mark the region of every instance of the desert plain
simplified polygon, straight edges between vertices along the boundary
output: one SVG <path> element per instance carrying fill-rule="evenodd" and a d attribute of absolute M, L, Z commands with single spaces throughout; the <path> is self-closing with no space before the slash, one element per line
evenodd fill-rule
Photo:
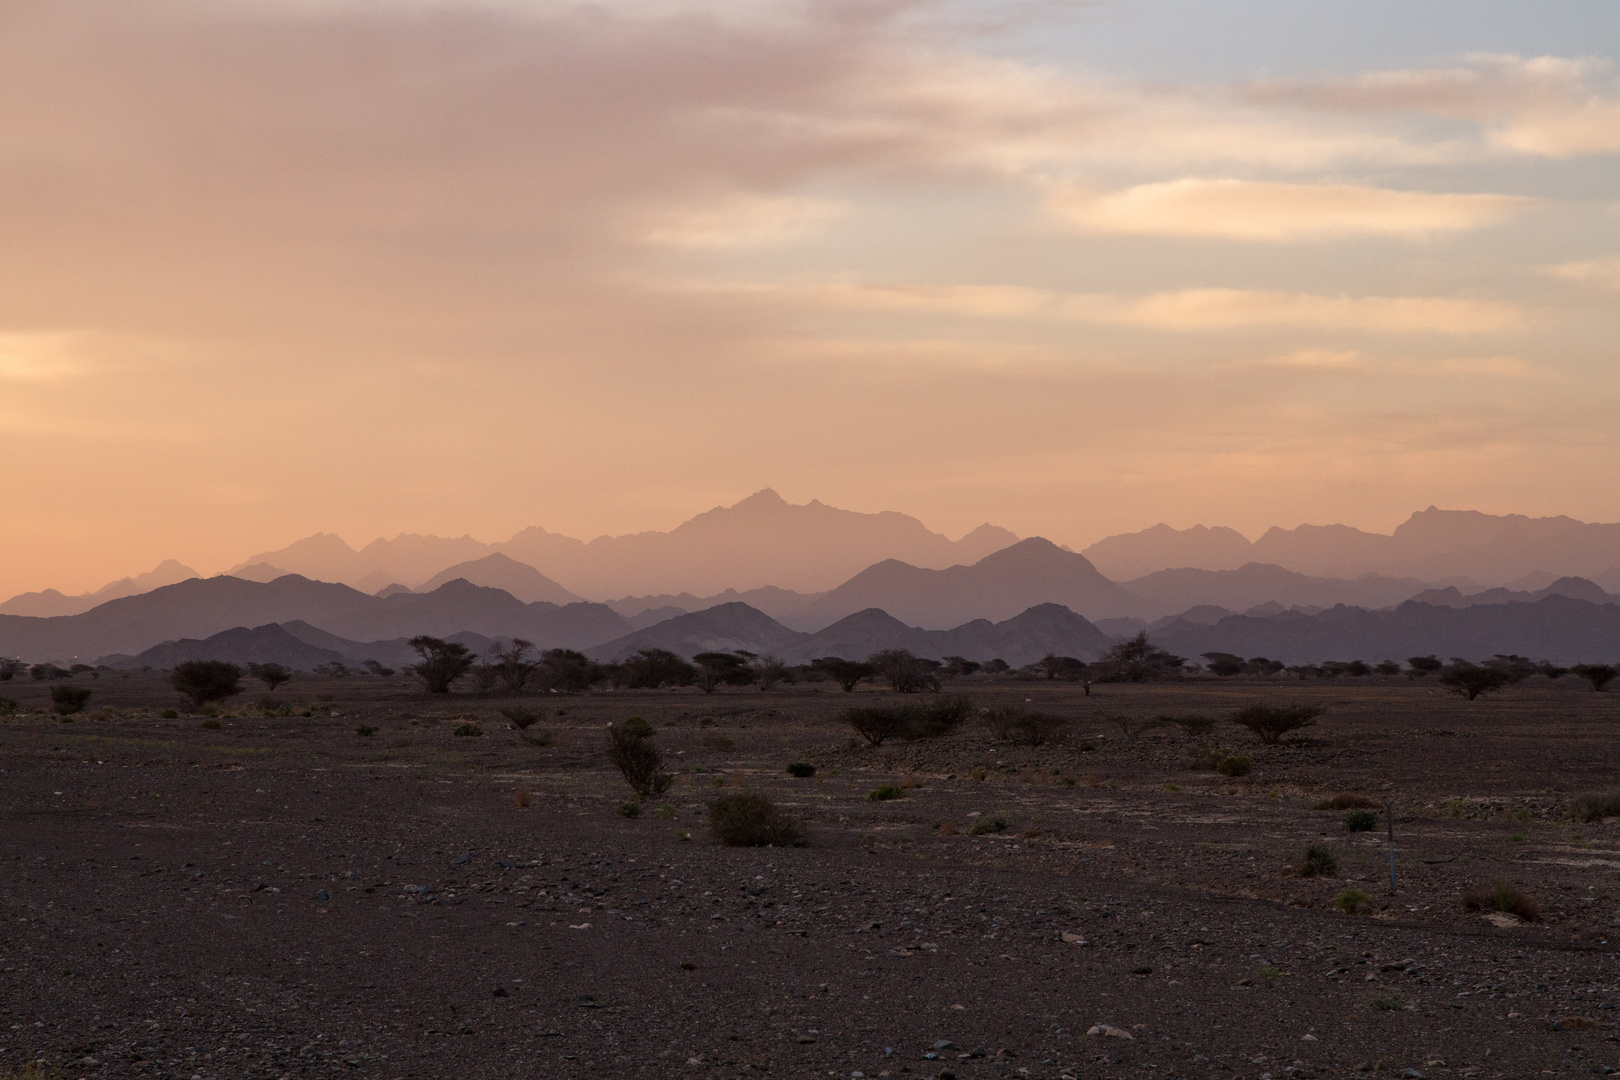
<path fill-rule="evenodd" d="M 1620 1069 L 1620 822 L 1572 817 L 1578 796 L 1616 787 L 1620 695 L 1540 676 L 1471 702 L 1411 679 L 1198 678 L 1095 686 L 974 676 L 947 687 L 985 709 L 1014 705 L 1074 719 L 1064 739 L 1038 746 L 1006 744 L 972 721 L 945 738 L 865 746 L 837 716 L 852 703 L 889 704 L 898 696 L 869 685 L 848 696 L 832 684 L 531 695 L 423 694 L 412 679 L 300 677 L 269 695 L 253 683 L 206 718 L 182 707 L 161 672 L 101 673 L 90 708 L 67 723 L 50 714 L 46 685 L 21 678 L 2 688 L 21 708 L 0 724 L 0 1076 L 231 1078 L 320 1077 L 996 1077 L 1509 1078 L 1606 1074 Z M 709 802 L 734 791 L 763 792 L 807 826 L 805 847 L 722 847 L 707 826 Z M 1229 722 L 1202 736 L 1138 723 L 1163 715 L 1223 717 L 1251 702 L 1316 702 L 1327 708 L 1315 724 L 1270 747 Z M 674 786 L 640 804 L 605 756 L 606 725 L 638 714 L 650 722 Z M 1463 895 L 1505 884 L 1531 900 L 1535 919 L 1464 908 Z M 1346 831 L 1342 795 L 1379 804 L 1371 831 Z M 1332 872 L 1300 876 L 1308 846 L 1327 847 Z M 1250 758 L 1248 775 L 1225 776 L 1207 766 L 1226 754 Z M 502 712 L 515 707 L 542 717 L 521 731 Z"/>

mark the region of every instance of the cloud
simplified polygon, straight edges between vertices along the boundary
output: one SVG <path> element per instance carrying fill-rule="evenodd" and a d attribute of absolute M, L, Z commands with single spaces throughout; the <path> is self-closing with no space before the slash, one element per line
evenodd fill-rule
<path fill-rule="evenodd" d="M 1138 234 L 1269 242 L 1309 241 L 1354 236 L 1388 236 L 1411 239 L 1479 228 L 1500 221 L 1530 201 L 1500 195 L 1423 193 L 1345 184 L 1314 184 L 1184 178 L 1099 195 L 1072 187 L 1057 188 L 1048 198 L 1048 206 L 1063 219 L 1087 231 L 1117 234 Z"/>
<path fill-rule="evenodd" d="M 1600 259 L 1571 262 L 1546 268 L 1546 272 L 1553 276 L 1578 283 L 1613 290 L 1620 291 L 1620 256 Z"/>
<path fill-rule="evenodd" d="M 700 204 L 669 207 L 647 213 L 647 221 L 631 227 L 632 235 L 643 242 L 661 246 L 708 249 L 764 247 L 790 243 L 814 235 L 849 211 L 847 202 L 804 196 L 771 196 L 742 192 Z"/>
<path fill-rule="evenodd" d="M 1452 67 L 1368 72 L 1342 79 L 1257 81 L 1240 90 L 1238 97 L 1256 104 L 1331 113 L 1388 114 L 1411 113 L 1469 122 L 1481 128 L 1485 145 L 1498 152 L 1553 158 L 1620 153 L 1620 88 L 1612 64 L 1605 60 L 1480 54 Z"/>
<path fill-rule="evenodd" d="M 876 314 L 1113 325 L 1176 333 L 1225 332 L 1264 328 L 1297 328 L 1387 334 L 1471 335 L 1520 329 L 1530 321 L 1527 312 L 1512 304 L 1461 298 L 1430 297 L 1329 296 L 1277 291 L 1210 288 L 1165 291 L 1136 296 L 1104 293 L 1068 293 L 1025 287 L 991 286 L 876 285 L 841 282 L 780 284 L 687 282 L 678 290 L 715 299 L 784 303 L 803 309 L 831 309 Z"/>

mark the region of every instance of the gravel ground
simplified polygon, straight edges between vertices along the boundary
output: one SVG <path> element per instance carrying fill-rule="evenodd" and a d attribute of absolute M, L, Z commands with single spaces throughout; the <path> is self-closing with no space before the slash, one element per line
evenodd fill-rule
<path fill-rule="evenodd" d="M 995 745 L 976 727 L 936 742 L 852 747 L 834 717 L 845 696 L 809 686 L 774 692 L 599 694 L 531 702 L 551 714 L 525 734 L 505 726 L 497 698 L 423 699 L 395 679 L 294 683 L 276 697 L 313 716 L 266 716 L 237 699 L 215 729 L 153 712 L 174 703 L 155 675 L 98 685 L 97 711 L 68 725 L 29 711 L 42 687 L 17 687 L 26 713 L 0 725 L 0 1076 L 40 1059 L 67 1077 L 623 1077 L 792 1075 L 890 1077 L 1515 1077 L 1603 1073 L 1620 1066 L 1617 1038 L 1620 828 L 1569 821 L 1569 796 L 1610 783 L 1620 698 L 1538 680 L 1470 704 L 1407 683 L 1242 684 L 1074 688 L 1012 683 L 971 686 L 982 704 L 1020 702 L 1077 717 L 1073 738 L 1042 748 Z M 1328 715 L 1291 745 L 1265 748 L 1228 726 L 1201 744 L 1160 732 L 1130 740 L 1108 717 L 1226 711 L 1241 701 L 1286 698 L 1330 702 Z M 728 850 L 709 839 L 704 808 L 712 796 L 745 787 L 766 792 L 809 824 L 810 847 Z M 662 805 L 621 817 L 628 790 L 602 759 L 602 725 L 635 712 L 649 717 L 678 781 Z M 1374 833 L 1348 834 L 1318 800 L 1343 790 L 1394 800 L 1398 890 L 1390 895 L 1385 818 Z M 1502 880 L 1534 894 L 1542 912 L 1533 924 L 1463 911 L 1461 891 Z M 1203 748 L 1248 753 L 1255 771 L 1237 779 L 1187 767 Z M 1335 875 L 1301 879 L 1293 868 L 1313 841 L 1335 853 Z M 1333 897 L 1352 887 L 1368 897 L 1356 915 L 1333 909 Z M 903 786 L 904 799 L 874 803 L 866 795 L 884 782 Z M 817 764 L 813 780 L 782 775 L 792 759 Z"/>

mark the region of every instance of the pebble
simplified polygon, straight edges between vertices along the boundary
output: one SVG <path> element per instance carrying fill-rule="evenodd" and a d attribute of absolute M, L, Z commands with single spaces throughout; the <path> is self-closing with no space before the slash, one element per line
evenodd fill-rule
<path fill-rule="evenodd" d="M 1087 1032 L 1087 1037 L 1095 1037 L 1099 1036 L 1121 1038 L 1134 1041 L 1134 1037 L 1128 1030 L 1105 1024 L 1098 1024 L 1091 1027 Z"/>

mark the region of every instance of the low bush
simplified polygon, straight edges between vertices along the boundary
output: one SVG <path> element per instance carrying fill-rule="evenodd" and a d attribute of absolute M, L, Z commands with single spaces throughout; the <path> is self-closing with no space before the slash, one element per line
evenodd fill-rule
<path fill-rule="evenodd" d="M 483 732 L 477 725 L 469 722 L 457 725 L 453 730 L 453 735 L 459 737 L 475 737 L 482 736 Z"/>
<path fill-rule="evenodd" d="M 1310 704 L 1272 705 L 1258 703 L 1235 711 L 1230 718 L 1232 722 L 1253 731 L 1264 745 L 1276 745 L 1284 735 L 1311 726 L 1316 718 L 1326 711 L 1324 706 Z"/>
<path fill-rule="evenodd" d="M 221 730 L 223 726 L 220 720 L 212 718 L 203 721 L 201 725 L 204 729 L 215 730 Z"/>
<path fill-rule="evenodd" d="M 1215 770 L 1222 775 L 1230 777 L 1239 777 L 1248 775 L 1252 770 L 1252 762 L 1249 757 L 1241 755 L 1229 755 L 1221 758 L 1215 765 Z"/>
<path fill-rule="evenodd" d="M 519 706 L 513 706 L 501 709 L 501 713 L 518 731 L 524 731 L 545 718 L 546 710 Z"/>
<path fill-rule="evenodd" d="M 1498 881 L 1493 886 L 1472 888 L 1462 893 L 1461 902 L 1464 909 L 1473 912 L 1503 912 L 1512 914 L 1526 921 L 1535 921 L 1539 916 L 1539 905 L 1532 896 L 1506 881 Z"/>
<path fill-rule="evenodd" d="M 904 798 L 905 794 L 901 787 L 893 784 L 885 784 L 869 793 L 868 799 L 872 801 L 889 801 Z"/>
<path fill-rule="evenodd" d="M 179 718 L 179 714 L 177 710 L 170 708 L 163 710 L 159 713 L 160 717 L 166 719 L 175 719 Z"/>
<path fill-rule="evenodd" d="M 377 726 L 361 724 L 356 726 L 355 731 L 356 735 L 362 737 L 372 737 L 378 732 Z"/>
<path fill-rule="evenodd" d="M 879 746 L 892 737 L 910 740 L 943 737 L 953 732 L 972 712 L 970 698 L 960 697 L 885 707 L 875 706 L 852 707 L 841 714 L 840 719 L 851 727 L 871 746 Z"/>
<path fill-rule="evenodd" d="M 19 704 L 15 699 L 0 697 L 0 717 L 13 717 L 18 714 Z"/>
<path fill-rule="evenodd" d="M 995 740 L 1037 747 L 1060 740 L 1072 722 L 1070 718 L 1049 715 L 1014 706 L 982 711 L 981 717 Z"/>
<path fill-rule="evenodd" d="M 673 805 L 669 804 L 665 804 L 658 807 L 654 812 L 658 817 L 666 819 L 674 819 L 678 813 L 677 808 Z"/>
<path fill-rule="evenodd" d="M 977 818 L 969 829 L 971 835 L 983 835 L 1004 832 L 1008 826 L 1007 820 L 1002 814 Z"/>
<path fill-rule="evenodd" d="M 620 805 L 619 812 L 620 816 L 630 819 L 639 817 L 642 811 L 641 803 L 635 801 L 628 801 Z"/>
<path fill-rule="evenodd" d="M 1166 717 L 1140 718 L 1114 715 L 1103 717 L 1120 729 L 1122 735 L 1127 739 L 1133 741 L 1147 732 L 1165 726 Z"/>
<path fill-rule="evenodd" d="M 50 694 L 53 712 L 60 716 L 69 716 L 79 713 L 84 709 L 92 695 L 93 691 L 88 688 L 75 686 L 65 683 L 58 683 L 50 687 Z"/>
<path fill-rule="evenodd" d="M 1297 871 L 1300 877 L 1309 877 L 1322 876 L 1331 877 L 1337 874 L 1337 862 L 1330 848 L 1322 844 L 1311 844 L 1306 849 Z"/>
<path fill-rule="evenodd" d="M 513 807 L 516 809 L 524 809 L 528 808 L 532 805 L 533 799 L 532 793 L 526 790 L 519 790 L 514 793 L 513 800 Z"/>
<path fill-rule="evenodd" d="M 1342 820 L 1344 830 L 1348 832 L 1363 832 L 1370 831 L 1376 828 L 1378 823 L 1378 815 L 1375 810 L 1366 808 L 1357 808 L 1347 811 Z"/>
<path fill-rule="evenodd" d="M 727 751 L 735 749 L 735 742 L 731 738 L 723 736 L 711 736 L 703 738 L 700 742 L 700 746 L 706 749 L 712 750 Z"/>
<path fill-rule="evenodd" d="M 798 821 L 780 811 L 771 799 L 758 792 L 742 792 L 719 797 L 708 805 L 709 822 L 712 832 L 723 845 L 736 847 L 803 846 L 808 842 L 804 828 Z"/>
<path fill-rule="evenodd" d="M 650 741 L 654 735 L 652 727 L 642 717 L 636 716 L 608 727 L 608 755 L 610 760 L 620 771 L 637 795 L 645 799 L 661 794 L 673 784 L 674 776 L 662 772 L 662 754 Z"/>
<path fill-rule="evenodd" d="M 811 764 L 803 762 L 796 762 L 788 765 L 786 770 L 788 775 L 797 778 L 809 778 L 814 776 L 817 768 Z"/>
<path fill-rule="evenodd" d="M 241 692 L 240 681 L 243 673 L 241 668 L 229 662 L 213 660 L 193 660 L 178 664 L 169 676 L 172 687 L 188 698 L 199 708 L 206 704 L 223 700 Z"/>
<path fill-rule="evenodd" d="M 1187 738 L 1201 738 L 1212 732 L 1217 722 L 1214 718 L 1197 714 L 1178 716 L 1162 716 L 1157 719 L 1162 726 L 1172 726 L 1179 727 Z"/>
<path fill-rule="evenodd" d="M 521 740 L 535 747 L 547 747 L 555 744 L 556 736 L 550 731 L 523 731 L 520 735 Z"/>
<path fill-rule="evenodd" d="M 1577 796 L 1571 801 L 1568 811 L 1570 817 L 1576 822 L 1585 823 L 1596 822 L 1608 817 L 1620 816 L 1620 792 L 1606 792 L 1602 793 L 1585 793 Z"/>
<path fill-rule="evenodd" d="M 1335 909 L 1348 914 L 1355 914 L 1362 910 L 1372 900 L 1369 895 L 1353 887 L 1342 890 L 1333 897 L 1332 905 Z"/>
<path fill-rule="evenodd" d="M 1363 998 L 1363 1003 L 1370 1009 L 1377 1011 L 1400 1011 L 1408 1008 L 1408 997 L 1400 991 L 1392 988 L 1381 988 L 1370 992 Z"/>
<path fill-rule="evenodd" d="M 1378 801 L 1362 795 L 1351 793 L 1339 793 L 1327 799 L 1321 800 L 1315 806 L 1315 810 L 1381 809 L 1383 804 Z"/>

